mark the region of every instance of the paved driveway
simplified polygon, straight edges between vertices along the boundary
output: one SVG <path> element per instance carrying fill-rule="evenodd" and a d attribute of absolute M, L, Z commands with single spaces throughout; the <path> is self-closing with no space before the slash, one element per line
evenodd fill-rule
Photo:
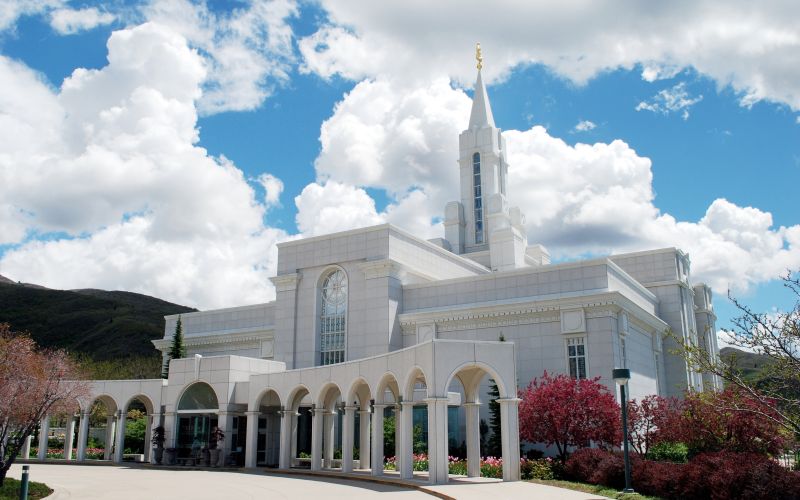
<path fill-rule="evenodd" d="M 40 464 L 31 464 L 31 480 L 46 483 L 56 492 L 47 499 L 61 500 L 66 499 L 126 499 L 147 500 L 151 499 L 228 500 L 261 499 L 341 499 L 354 500 L 371 498 L 394 499 L 434 498 L 422 492 L 392 486 L 356 481 L 342 481 L 295 476 L 248 474 L 220 471 L 164 470 L 119 467 Z M 11 467 L 10 476 L 19 479 L 22 467 L 16 464 Z"/>
<path fill-rule="evenodd" d="M 300 499 L 326 500 L 331 499 L 359 500 L 364 499 L 396 499 L 435 498 L 426 493 L 390 485 L 325 477 L 312 477 L 294 474 L 288 475 L 273 473 L 249 473 L 209 470 L 152 469 L 148 468 L 102 465 L 68 465 L 31 463 L 31 480 L 46 483 L 56 492 L 47 499 L 59 500 L 66 499 L 107 499 L 164 500 L 187 499 L 191 500 Z M 459 478 L 451 480 L 449 485 L 427 486 L 430 490 L 461 500 L 493 500 L 516 499 L 556 500 L 592 500 L 604 498 L 595 495 L 526 482 L 504 483 L 496 480 Z M 16 464 L 11 467 L 10 476 L 19 479 L 22 466 Z"/>

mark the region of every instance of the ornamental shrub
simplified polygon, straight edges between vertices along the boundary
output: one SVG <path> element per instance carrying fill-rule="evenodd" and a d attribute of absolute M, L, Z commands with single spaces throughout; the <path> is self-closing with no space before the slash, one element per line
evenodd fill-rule
<path fill-rule="evenodd" d="M 709 499 L 713 500 L 734 499 L 800 499 L 800 475 L 782 467 L 776 462 L 760 454 L 752 453 L 718 452 L 702 454 L 694 458 L 683 467 L 682 488 L 676 496 L 688 500 Z"/>
<path fill-rule="evenodd" d="M 659 496 L 666 499 L 679 498 L 682 486 L 684 465 L 676 463 L 634 459 L 632 463 L 632 482 L 635 490 L 640 493 L 650 495 Z"/>
<path fill-rule="evenodd" d="M 541 458 L 532 460 L 528 459 L 521 459 L 520 469 L 522 478 L 524 480 L 536 479 L 543 480 L 551 480 L 557 477 L 557 462 L 548 457 L 549 458 Z"/>
<path fill-rule="evenodd" d="M 682 463 L 686 463 L 688 460 L 688 447 L 683 442 L 674 442 L 664 441 L 651 446 L 647 454 L 647 459 L 655 461 L 664 461 Z"/>
<path fill-rule="evenodd" d="M 588 482 L 589 478 L 598 467 L 600 462 L 610 453 L 606 451 L 592 448 L 584 448 L 574 452 L 564 464 L 564 472 L 565 478 L 583 482 Z"/>

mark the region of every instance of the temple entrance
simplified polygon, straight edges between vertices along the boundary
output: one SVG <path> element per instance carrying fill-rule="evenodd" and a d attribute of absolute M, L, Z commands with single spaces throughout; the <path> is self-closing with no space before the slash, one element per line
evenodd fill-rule
<path fill-rule="evenodd" d="M 183 394 L 178 405 L 178 411 L 177 440 L 176 445 L 178 458 L 200 458 L 203 449 L 216 447 L 216 443 L 211 443 L 211 433 L 218 425 L 218 413 L 219 409 L 217 397 L 212 388 L 206 383 L 199 382 L 190 386 Z"/>

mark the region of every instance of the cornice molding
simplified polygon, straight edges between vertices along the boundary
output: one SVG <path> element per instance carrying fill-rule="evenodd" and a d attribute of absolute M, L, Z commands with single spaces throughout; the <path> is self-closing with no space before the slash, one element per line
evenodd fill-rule
<path fill-rule="evenodd" d="M 260 332 L 251 332 L 235 334 L 219 334 L 196 336 L 184 336 L 184 344 L 188 346 L 229 345 L 233 344 L 245 348 L 260 348 L 262 342 L 267 341 L 274 340 L 274 330 L 265 330 Z M 157 349 L 162 351 L 170 348 L 173 338 L 169 338 L 154 340 L 152 342 Z"/>

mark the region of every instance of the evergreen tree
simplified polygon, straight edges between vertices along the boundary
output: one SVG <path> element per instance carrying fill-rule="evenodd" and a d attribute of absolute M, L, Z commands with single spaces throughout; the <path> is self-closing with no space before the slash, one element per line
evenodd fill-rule
<path fill-rule="evenodd" d="M 502 455 L 501 426 L 500 404 L 496 401 L 499 397 L 499 391 L 497 385 L 493 379 L 490 379 L 489 397 L 489 411 L 490 415 L 489 426 L 490 434 L 487 441 L 486 454 L 490 456 L 498 457 Z"/>
<path fill-rule="evenodd" d="M 182 322 L 180 314 L 177 320 L 175 331 L 172 339 L 172 343 L 169 351 L 167 359 L 163 368 L 162 378 L 168 378 L 169 362 L 173 359 L 178 359 L 186 357 L 186 349 L 183 340 Z"/>

